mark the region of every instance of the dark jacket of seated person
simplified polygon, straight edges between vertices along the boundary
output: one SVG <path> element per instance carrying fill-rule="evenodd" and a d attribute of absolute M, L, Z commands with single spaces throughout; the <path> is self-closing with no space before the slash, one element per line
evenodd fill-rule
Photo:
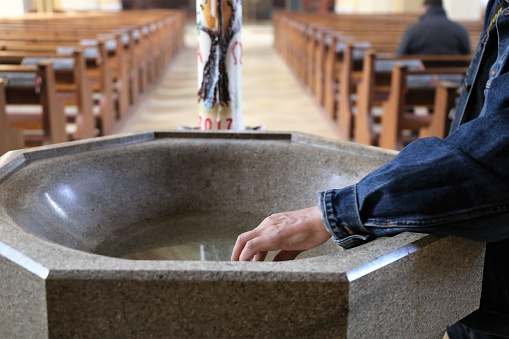
<path fill-rule="evenodd" d="M 449 19 L 443 7 L 441 0 L 426 0 L 424 3 L 424 13 L 421 17 L 419 22 L 409 27 L 404 34 L 397 51 L 399 55 L 419 54 L 434 55 L 432 54 L 453 55 L 466 55 L 471 53 L 469 34 L 465 27 Z"/>

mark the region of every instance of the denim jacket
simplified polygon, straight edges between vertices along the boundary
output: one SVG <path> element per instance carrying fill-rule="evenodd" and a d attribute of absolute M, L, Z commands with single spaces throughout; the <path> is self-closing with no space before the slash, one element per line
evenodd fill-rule
<path fill-rule="evenodd" d="M 371 173 L 356 184 L 348 187 L 320 192 L 319 201 L 324 223 L 336 242 L 344 248 L 350 248 L 382 236 L 388 236 L 407 231 L 414 232 L 453 235 L 479 241 L 496 243 L 509 238 L 509 18 L 509 0 L 490 0 L 487 6 L 483 34 L 466 76 L 464 86 L 457 105 L 451 132 L 444 140 L 435 137 L 420 139 L 405 147 L 392 161 Z M 464 121 L 483 54 L 497 52 L 485 48 L 489 39 L 498 39 L 498 53 L 489 74 L 489 78 L 484 89 L 485 101 L 479 116 L 471 121 Z M 498 314 L 508 315 L 506 324 L 509 324 L 509 283 L 499 287 L 500 294 L 497 303 L 504 303 L 495 307 L 486 301 L 485 307 Z M 509 245 L 506 240 L 504 255 L 509 259 Z M 509 269 L 505 268 L 503 274 L 509 274 Z M 492 34 L 496 28 L 500 34 Z M 490 35 L 488 27 L 493 28 Z M 504 267 L 509 267 L 507 260 Z"/>

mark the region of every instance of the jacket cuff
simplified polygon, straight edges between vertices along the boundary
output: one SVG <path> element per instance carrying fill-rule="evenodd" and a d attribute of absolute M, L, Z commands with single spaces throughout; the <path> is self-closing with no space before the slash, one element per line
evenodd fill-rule
<path fill-rule="evenodd" d="M 324 191 L 319 193 L 319 201 L 318 205 L 322 212 L 322 221 L 336 243 L 346 249 L 352 248 L 373 240 L 375 236 L 369 234 L 362 224 L 359 213 L 357 201 L 356 186 L 352 185 L 338 190 L 332 190 Z"/>

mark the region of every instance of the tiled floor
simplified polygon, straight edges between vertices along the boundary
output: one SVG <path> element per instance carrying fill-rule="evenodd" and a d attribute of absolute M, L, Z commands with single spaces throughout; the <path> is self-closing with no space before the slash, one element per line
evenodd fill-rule
<path fill-rule="evenodd" d="M 297 131 L 321 136 L 326 138 L 338 140 L 337 136 L 318 105 L 305 87 L 299 83 L 273 47 L 273 28 L 270 24 L 244 25 L 242 33 L 242 40 L 244 49 L 242 75 L 243 106 L 242 119 L 244 125 L 249 127 L 264 126 L 270 131 Z M 197 126 L 198 118 L 197 91 L 196 28 L 192 24 L 186 27 L 185 47 L 155 85 L 142 96 L 140 102 L 130 115 L 118 124 L 115 133 L 177 129 L 182 126 Z"/>

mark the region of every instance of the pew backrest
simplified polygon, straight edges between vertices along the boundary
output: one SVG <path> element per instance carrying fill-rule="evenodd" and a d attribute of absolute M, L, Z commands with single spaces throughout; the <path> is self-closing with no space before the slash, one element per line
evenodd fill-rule
<path fill-rule="evenodd" d="M 452 88 L 459 88 L 467 71 L 467 67 L 443 68 L 428 68 L 420 70 L 409 70 L 407 65 L 401 64 L 395 64 L 393 68 L 390 91 L 388 99 L 383 104 L 383 111 L 381 119 L 381 126 L 379 146 L 385 148 L 400 150 L 421 135 L 421 129 L 428 128 L 427 133 L 432 132 L 429 128 L 433 119 L 436 101 L 436 90 L 441 81 L 447 81 Z M 425 108 L 428 114 L 416 114 L 416 108 Z M 448 99 L 447 103 L 451 103 L 453 99 Z M 446 135 L 434 135 L 442 138 Z M 443 116 L 439 118 L 443 122 Z"/>
<path fill-rule="evenodd" d="M 24 142 L 23 135 L 22 131 L 12 126 L 7 115 L 6 109 L 6 105 L 5 90 L 6 79 L 0 77 L 0 156 L 9 151 L 24 148 Z"/>
<path fill-rule="evenodd" d="M 0 77 L 7 78 L 7 83 L 5 87 L 5 98 L 7 106 L 12 105 L 24 106 L 27 105 L 33 105 L 40 108 L 40 113 L 24 113 L 9 114 L 9 118 L 12 124 L 24 129 L 37 128 L 41 128 L 42 132 L 41 144 L 50 144 L 68 141 L 66 130 L 66 121 L 63 104 L 57 97 L 57 93 L 55 79 L 55 75 L 51 61 L 42 61 L 36 66 L 12 65 L 0 65 Z"/>
<path fill-rule="evenodd" d="M 419 82 L 436 79 L 440 73 L 441 80 L 462 81 L 464 74 L 470 63 L 471 56 L 418 55 L 404 56 L 398 56 L 394 54 L 379 54 L 372 50 L 368 50 L 365 54 L 361 80 L 357 89 L 357 108 L 354 137 L 356 142 L 371 145 L 379 145 L 378 132 L 375 127 L 379 118 L 375 113 L 376 108 L 381 107 L 383 102 L 388 99 L 391 88 L 395 65 L 405 66 L 405 74 L 409 73 L 410 87 L 418 87 Z M 421 94 L 414 94 L 422 97 L 422 101 L 429 103 L 429 96 L 423 98 Z M 409 95 L 414 95 L 410 91 Z"/>

